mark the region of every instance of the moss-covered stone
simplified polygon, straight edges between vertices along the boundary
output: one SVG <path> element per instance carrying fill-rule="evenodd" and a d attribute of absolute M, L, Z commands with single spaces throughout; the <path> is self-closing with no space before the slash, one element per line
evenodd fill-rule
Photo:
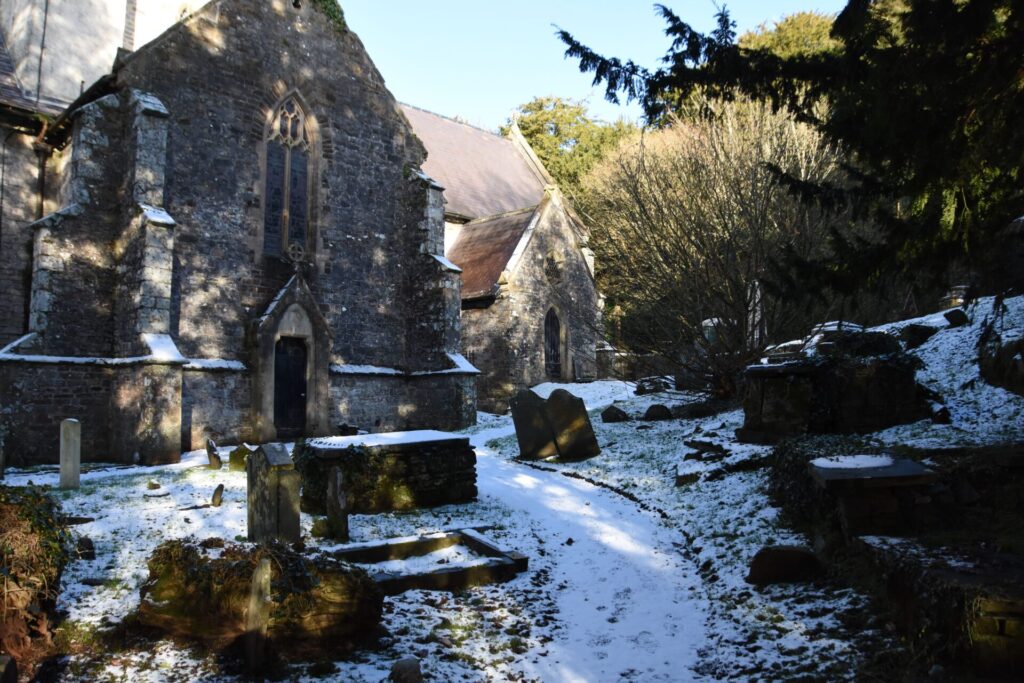
<path fill-rule="evenodd" d="M 48 613 L 53 607 L 59 592 L 61 575 L 70 555 L 70 535 L 61 523 L 60 506 L 41 489 L 36 487 L 18 488 L 0 487 L 0 565 L 2 608 L 0 612 L 0 651 L 12 654 L 24 670 L 31 670 L 32 663 L 42 657 L 51 645 L 47 627 Z M 43 638 L 33 637 L 43 633 Z"/>
<path fill-rule="evenodd" d="M 365 638 L 375 634 L 382 617 L 383 597 L 377 586 L 363 570 L 323 555 L 311 558 L 283 545 L 250 546 L 227 543 L 217 539 L 200 543 L 193 539 L 166 541 L 155 550 L 148 564 L 149 578 L 141 589 L 139 622 L 174 636 L 200 640 L 218 649 L 233 645 L 245 632 L 245 618 L 253 572 L 263 558 L 271 559 L 273 602 L 267 636 L 281 657 L 291 659 L 344 654 Z M 207 552 L 214 544 L 220 551 L 216 556 Z"/>

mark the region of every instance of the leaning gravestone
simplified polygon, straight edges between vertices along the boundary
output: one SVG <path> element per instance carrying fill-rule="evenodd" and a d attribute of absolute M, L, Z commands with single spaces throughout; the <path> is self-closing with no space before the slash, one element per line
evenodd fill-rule
<path fill-rule="evenodd" d="M 558 450 L 554 437 L 552 428 L 548 420 L 543 399 L 528 389 L 520 392 L 510 400 L 510 407 L 520 451 L 520 458 L 526 460 L 538 460 L 558 456 Z"/>
<path fill-rule="evenodd" d="M 62 421 L 60 435 L 60 489 L 77 489 L 80 484 L 81 450 L 81 425 L 77 419 L 67 419 Z"/>
<path fill-rule="evenodd" d="M 520 458 L 526 460 L 538 460 L 556 456 L 564 460 L 580 460 L 599 455 L 600 449 L 583 401 L 562 389 L 557 389 L 546 401 L 530 390 L 523 390 L 510 402 L 517 438 L 520 448 Z"/>
<path fill-rule="evenodd" d="M 600 449 L 583 400 L 562 389 L 556 389 L 549 397 L 546 403 L 549 421 L 553 429 L 559 456 L 562 460 L 581 460 L 590 458 L 600 454 Z"/>
<path fill-rule="evenodd" d="M 223 463 L 220 457 L 217 445 L 212 438 L 208 438 L 206 444 L 206 450 L 208 457 L 208 468 L 217 470 L 221 469 Z"/>
<path fill-rule="evenodd" d="M 255 450 L 247 444 L 242 443 L 230 452 L 229 457 L 229 471 L 246 471 L 246 460 Z"/>
<path fill-rule="evenodd" d="M 299 490 L 300 478 L 286 449 L 282 444 L 268 444 L 261 447 L 247 459 L 248 541 L 262 543 L 276 539 L 288 543 L 297 543 L 301 536 L 299 518 Z"/>

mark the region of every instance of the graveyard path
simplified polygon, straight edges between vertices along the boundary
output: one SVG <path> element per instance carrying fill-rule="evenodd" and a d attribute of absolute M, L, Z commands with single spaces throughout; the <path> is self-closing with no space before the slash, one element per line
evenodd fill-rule
<path fill-rule="evenodd" d="M 492 497 L 524 516 L 524 523 L 547 549 L 544 558 L 531 558 L 531 570 L 542 564 L 550 571 L 550 588 L 555 591 L 559 613 L 556 620 L 563 626 L 548 647 L 549 655 L 525 662 L 525 673 L 545 681 L 684 680 L 694 676 L 688 671 L 704 641 L 707 606 L 699 590 L 701 583 L 695 567 L 674 549 L 679 534 L 626 499 L 585 482 L 526 467 L 505 459 L 485 446 L 488 441 L 515 433 L 508 418 L 506 423 L 470 437 L 478 455 L 478 485 L 481 497 Z"/>

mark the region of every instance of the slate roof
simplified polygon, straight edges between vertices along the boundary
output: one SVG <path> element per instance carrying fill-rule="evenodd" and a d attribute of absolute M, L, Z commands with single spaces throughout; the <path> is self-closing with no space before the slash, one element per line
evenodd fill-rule
<path fill-rule="evenodd" d="M 427 150 L 428 156 L 422 170 L 445 188 L 446 211 L 471 219 L 482 218 L 538 205 L 543 197 L 545 184 L 511 140 L 485 130 L 405 104 L 400 107 Z"/>
<path fill-rule="evenodd" d="M 23 109 L 36 110 L 37 108 L 32 100 L 26 98 L 16 77 L 15 66 L 11 58 L 2 32 L 0 32 L 0 104 L 3 104 Z"/>
<path fill-rule="evenodd" d="M 7 44 L 3 36 L 4 32 L 0 31 L 0 103 L 21 110 L 51 114 L 56 114 L 60 110 L 54 106 L 40 103 L 25 96 L 25 92 L 17 81 L 17 76 L 14 70 L 14 60 L 10 58 L 10 54 L 7 50 Z"/>
<path fill-rule="evenodd" d="M 468 300 L 492 297 L 497 293 L 498 281 L 502 272 L 507 266 L 536 212 L 536 206 L 522 210 L 481 219 L 464 224 L 460 230 L 459 237 L 448 253 L 448 258 L 462 269 L 462 299 Z"/>

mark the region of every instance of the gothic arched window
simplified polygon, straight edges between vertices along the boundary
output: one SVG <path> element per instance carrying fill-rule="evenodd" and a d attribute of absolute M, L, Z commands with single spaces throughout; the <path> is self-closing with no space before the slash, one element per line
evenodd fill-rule
<path fill-rule="evenodd" d="M 310 159 L 311 141 L 305 113 L 294 97 L 287 97 L 276 111 L 266 139 L 266 176 L 264 192 L 264 252 L 280 256 L 308 252 Z"/>

